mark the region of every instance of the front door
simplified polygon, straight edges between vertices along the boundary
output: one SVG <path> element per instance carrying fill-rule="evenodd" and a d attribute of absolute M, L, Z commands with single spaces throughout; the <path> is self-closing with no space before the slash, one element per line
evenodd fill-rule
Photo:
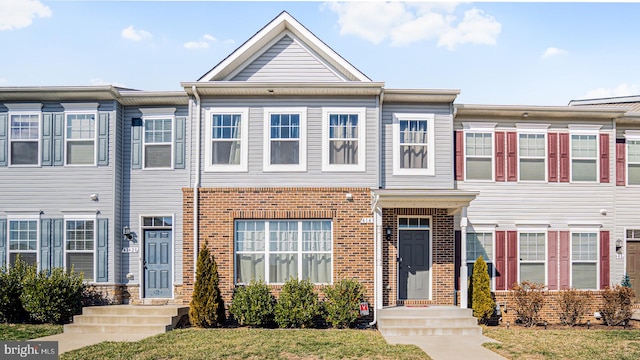
<path fill-rule="evenodd" d="M 635 292 L 636 298 L 635 302 L 640 302 L 640 242 L 636 241 L 627 241 L 626 246 L 627 273 L 630 279 L 631 285 Z"/>
<path fill-rule="evenodd" d="M 412 299 L 429 299 L 429 279 L 430 275 L 429 262 L 429 230 L 399 230 L 399 297 L 401 300 Z"/>
<path fill-rule="evenodd" d="M 171 298 L 172 269 L 171 266 L 171 248 L 172 230 L 144 230 L 144 241 L 145 245 L 144 252 L 144 298 Z"/>

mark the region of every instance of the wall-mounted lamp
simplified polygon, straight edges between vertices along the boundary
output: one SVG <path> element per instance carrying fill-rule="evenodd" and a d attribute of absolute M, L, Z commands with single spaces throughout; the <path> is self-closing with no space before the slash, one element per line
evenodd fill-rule
<path fill-rule="evenodd" d="M 606 216 L 607 214 L 607 210 L 605 209 L 600 209 L 600 213 L 602 216 Z"/>
<path fill-rule="evenodd" d="M 390 241 L 392 233 L 392 231 L 391 227 L 386 227 L 385 230 L 385 236 L 387 241 Z"/>
<path fill-rule="evenodd" d="M 351 201 L 353 200 L 353 194 L 349 193 L 347 193 L 345 194 L 346 200 Z"/>
<path fill-rule="evenodd" d="M 622 254 L 623 241 L 619 238 L 618 238 L 615 243 L 616 251 L 617 254 L 620 255 Z"/>
<path fill-rule="evenodd" d="M 131 235 L 131 231 L 128 225 L 123 228 L 123 236 L 127 238 L 128 240 L 132 240 L 133 238 L 132 233 Z"/>

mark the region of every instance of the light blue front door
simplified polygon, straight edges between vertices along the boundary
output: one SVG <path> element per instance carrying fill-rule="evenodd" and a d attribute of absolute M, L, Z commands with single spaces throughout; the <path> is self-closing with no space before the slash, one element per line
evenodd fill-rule
<path fill-rule="evenodd" d="M 172 271 L 171 264 L 171 248 L 172 230 L 144 230 L 145 251 L 144 256 L 144 298 L 171 298 Z"/>

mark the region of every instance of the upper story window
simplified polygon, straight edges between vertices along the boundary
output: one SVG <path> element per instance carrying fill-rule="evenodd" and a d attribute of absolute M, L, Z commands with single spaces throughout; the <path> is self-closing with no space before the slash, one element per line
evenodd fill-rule
<path fill-rule="evenodd" d="M 82 113 L 76 114 L 66 114 L 66 165 L 95 165 L 96 121 L 95 114 Z"/>
<path fill-rule="evenodd" d="M 24 114 L 10 114 L 10 165 L 39 165 L 40 125 L 40 113 Z"/>
<path fill-rule="evenodd" d="M 306 171 L 306 156 L 307 152 L 306 145 L 306 108 L 265 108 L 264 114 L 265 118 L 264 159 L 264 171 Z"/>
<path fill-rule="evenodd" d="M 571 237 L 571 287 L 578 289 L 598 289 L 597 279 L 598 249 L 598 232 L 572 232 Z"/>
<path fill-rule="evenodd" d="M 144 168 L 172 168 L 172 146 L 173 142 L 172 131 L 173 118 L 144 118 Z"/>
<path fill-rule="evenodd" d="M 474 131 L 465 133 L 465 164 L 466 180 L 493 180 L 493 132 L 483 132 Z"/>
<path fill-rule="evenodd" d="M 244 108 L 216 108 L 207 111 L 207 129 L 209 129 L 209 137 L 206 144 L 205 167 L 206 171 L 247 171 L 248 155 L 248 109 Z"/>
<path fill-rule="evenodd" d="M 8 222 L 9 232 L 8 230 L 9 238 L 9 264 L 14 265 L 18 256 L 29 265 L 37 265 L 38 239 L 38 219 L 10 219 Z"/>
<path fill-rule="evenodd" d="M 519 281 L 521 282 L 527 280 L 531 282 L 546 284 L 546 233 L 542 232 L 519 232 L 519 256 L 520 260 L 519 269 Z"/>
<path fill-rule="evenodd" d="M 626 134 L 626 150 L 627 182 L 625 182 L 629 185 L 640 185 L 640 134 L 634 134 L 632 137 L 630 134 Z"/>
<path fill-rule="evenodd" d="M 435 141 L 434 126 L 435 118 L 434 114 L 403 114 L 397 113 L 393 115 L 393 173 L 396 175 L 435 175 Z"/>
<path fill-rule="evenodd" d="M 522 181 L 546 181 L 546 138 L 545 134 L 529 133 L 520 133 L 518 138 L 519 170 L 519 179 Z"/>
<path fill-rule="evenodd" d="M 366 166 L 365 161 L 366 150 L 365 149 L 365 112 L 364 108 L 323 108 L 323 140 L 322 167 L 323 171 L 364 171 Z"/>
<path fill-rule="evenodd" d="M 598 176 L 597 166 L 598 164 L 598 152 L 597 135 L 585 134 L 571 134 L 571 171 L 572 181 L 598 181 Z"/>

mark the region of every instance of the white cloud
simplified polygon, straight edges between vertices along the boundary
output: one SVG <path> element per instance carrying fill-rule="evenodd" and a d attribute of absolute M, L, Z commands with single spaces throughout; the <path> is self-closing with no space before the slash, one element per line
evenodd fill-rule
<path fill-rule="evenodd" d="M 545 50 L 541 57 L 544 59 L 550 58 L 551 57 L 565 55 L 569 53 L 566 50 L 554 47 L 550 47 Z"/>
<path fill-rule="evenodd" d="M 616 97 L 638 95 L 640 89 L 638 85 L 632 84 L 623 83 L 613 88 L 597 88 L 589 91 L 581 98 L 590 99 Z"/>
<path fill-rule="evenodd" d="M 445 3 L 415 3 L 393 2 L 331 2 L 325 3 L 326 7 L 338 14 L 338 21 L 341 35 L 354 35 L 365 39 L 375 44 L 388 40 L 392 46 L 405 46 L 415 42 L 436 39 L 438 46 L 444 46 L 451 51 L 458 45 L 468 43 L 477 44 L 494 45 L 501 30 L 501 24 L 493 17 L 476 8 L 467 10 L 459 22 L 453 14 L 458 4 L 449 2 Z"/>
<path fill-rule="evenodd" d="M 184 43 L 184 47 L 188 49 L 204 49 L 209 48 L 210 44 L 214 42 L 218 42 L 216 38 L 209 34 L 206 34 L 201 37 L 201 39 L 195 41 L 191 41 Z"/>
<path fill-rule="evenodd" d="M 34 18 L 37 17 L 41 18 L 50 17 L 52 13 L 51 9 L 47 6 L 43 4 L 38 0 L 0 0 L 0 30 L 8 30 L 24 28 L 32 24 Z"/>
<path fill-rule="evenodd" d="M 126 88 L 127 86 L 121 83 L 116 82 L 112 82 L 106 81 L 101 78 L 97 77 L 98 78 L 94 78 L 90 79 L 89 83 L 93 86 L 110 85 L 117 87 L 122 87 Z"/>
<path fill-rule="evenodd" d="M 133 25 L 130 26 L 122 30 L 121 35 L 124 39 L 125 39 L 133 41 L 141 41 L 152 37 L 151 33 L 148 32 L 144 30 L 138 30 L 134 29 Z"/>

